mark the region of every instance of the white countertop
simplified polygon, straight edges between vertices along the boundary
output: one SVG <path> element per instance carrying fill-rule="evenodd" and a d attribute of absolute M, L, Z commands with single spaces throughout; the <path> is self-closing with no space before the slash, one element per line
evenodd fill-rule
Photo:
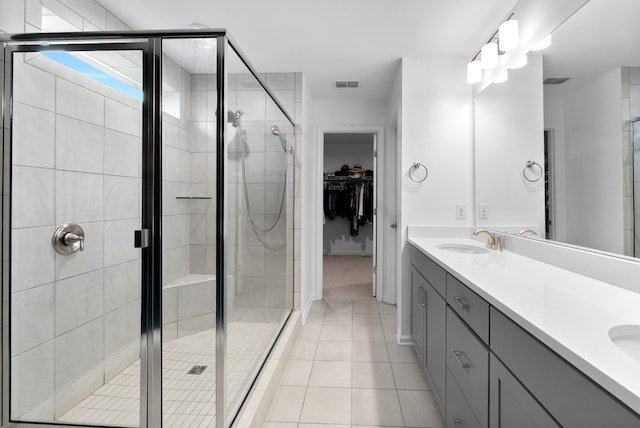
<path fill-rule="evenodd" d="M 640 414 L 640 363 L 616 347 L 607 334 L 612 327 L 620 325 L 640 325 L 640 294 L 508 251 L 499 252 L 491 250 L 483 254 L 463 254 L 436 248 L 438 244 L 455 243 L 482 246 L 480 242 L 471 239 L 457 238 L 425 238 L 409 237 L 409 242 L 435 261 L 474 291 L 631 408 Z"/>

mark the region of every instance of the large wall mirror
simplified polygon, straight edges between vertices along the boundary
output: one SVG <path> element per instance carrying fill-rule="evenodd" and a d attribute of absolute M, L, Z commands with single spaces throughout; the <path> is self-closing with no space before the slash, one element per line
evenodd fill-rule
<path fill-rule="evenodd" d="M 640 0 L 590 0 L 554 31 L 552 45 L 538 54 L 529 54 L 529 63 L 524 69 L 511 70 L 508 82 L 488 86 L 475 99 L 476 226 L 514 233 L 529 229 L 536 233 L 535 238 L 547 239 L 622 255 L 640 257 L 640 24 Z"/>

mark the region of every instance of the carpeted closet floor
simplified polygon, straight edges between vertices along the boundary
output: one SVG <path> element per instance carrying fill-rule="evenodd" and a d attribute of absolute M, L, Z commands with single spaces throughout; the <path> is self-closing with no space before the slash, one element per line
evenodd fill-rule
<path fill-rule="evenodd" d="M 373 258 L 370 256 L 323 256 L 323 299 L 330 300 L 375 300 L 372 291 L 373 269 Z"/>

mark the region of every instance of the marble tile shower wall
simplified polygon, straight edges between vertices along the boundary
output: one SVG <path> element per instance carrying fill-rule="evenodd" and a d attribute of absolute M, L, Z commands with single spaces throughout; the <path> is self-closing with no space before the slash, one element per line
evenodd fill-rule
<path fill-rule="evenodd" d="M 139 330 L 131 327 L 140 324 L 140 252 L 131 245 L 132 231 L 140 226 L 140 197 L 141 107 L 140 103 L 72 71 L 48 64 L 43 57 L 18 57 L 14 60 L 13 164 L 11 300 L 12 308 L 12 403 L 14 416 L 29 413 L 28 417 L 52 418 L 60 415 L 139 357 Z M 85 251 L 68 256 L 56 254 L 51 245 L 51 237 L 58 224 L 77 223 L 84 228 L 86 236 Z"/>
<path fill-rule="evenodd" d="M 191 210 L 197 205 L 196 201 L 181 200 L 175 198 L 190 196 L 205 196 L 192 194 L 190 187 L 190 166 L 191 160 L 188 137 L 190 106 L 190 74 L 169 57 L 163 56 L 163 88 L 170 88 L 180 100 L 180 118 L 163 112 L 163 257 L 163 281 L 164 285 L 171 283 L 184 277 L 190 273 L 190 240 L 189 227 Z"/>
<path fill-rule="evenodd" d="M 230 172 L 230 208 L 234 224 L 230 225 L 229 231 L 230 255 L 236 259 L 235 319 L 239 321 L 255 321 L 278 322 L 282 317 L 284 309 L 293 307 L 293 278 L 290 274 L 294 267 L 294 184 L 291 175 L 287 181 L 287 201 L 274 230 L 262 232 L 253 227 L 252 220 L 262 229 L 270 227 L 277 221 L 283 187 L 283 176 L 288 166 L 297 169 L 290 154 L 284 153 L 279 139 L 269 131 L 274 124 L 281 129 L 290 146 L 295 144 L 295 138 L 289 125 L 274 103 L 251 75 L 239 74 L 229 80 L 229 107 L 233 110 L 243 110 L 242 122 L 246 135 L 246 148 L 242 149 L 230 144 L 229 168 Z M 268 73 L 261 76 L 288 112 L 294 113 L 296 109 L 296 100 L 301 91 L 302 79 L 301 73 Z M 251 208 L 250 216 L 244 199 L 245 186 Z M 245 166 L 246 178 L 242 176 L 242 162 Z"/>
<path fill-rule="evenodd" d="M 640 136 L 635 136 L 636 140 L 634 143 L 633 122 L 640 120 L 640 67 L 621 67 L 622 77 L 622 112 L 623 116 L 622 131 L 623 177 L 623 189 L 624 241 L 624 255 L 634 256 L 634 247 L 636 252 L 635 256 L 640 256 L 640 216 L 640 169 L 640 149 L 634 150 L 640 143 Z M 637 171 L 634 182 L 634 163 Z M 634 221 L 636 226 L 634 229 Z"/>

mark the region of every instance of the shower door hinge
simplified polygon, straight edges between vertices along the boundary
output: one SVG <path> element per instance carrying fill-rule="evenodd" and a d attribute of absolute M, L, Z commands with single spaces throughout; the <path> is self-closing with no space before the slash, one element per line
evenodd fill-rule
<path fill-rule="evenodd" d="M 376 216 L 377 214 L 377 208 L 373 208 L 373 215 Z"/>
<path fill-rule="evenodd" d="M 142 230 L 137 230 L 135 231 L 134 240 L 134 247 L 137 248 L 147 248 L 149 245 L 149 230 L 147 229 L 140 229 Z"/>
<path fill-rule="evenodd" d="M 377 274 L 377 266 L 373 266 L 373 273 L 374 275 Z"/>
<path fill-rule="evenodd" d="M 374 157 L 377 157 L 377 150 L 374 150 L 374 154 L 373 152 Z"/>

